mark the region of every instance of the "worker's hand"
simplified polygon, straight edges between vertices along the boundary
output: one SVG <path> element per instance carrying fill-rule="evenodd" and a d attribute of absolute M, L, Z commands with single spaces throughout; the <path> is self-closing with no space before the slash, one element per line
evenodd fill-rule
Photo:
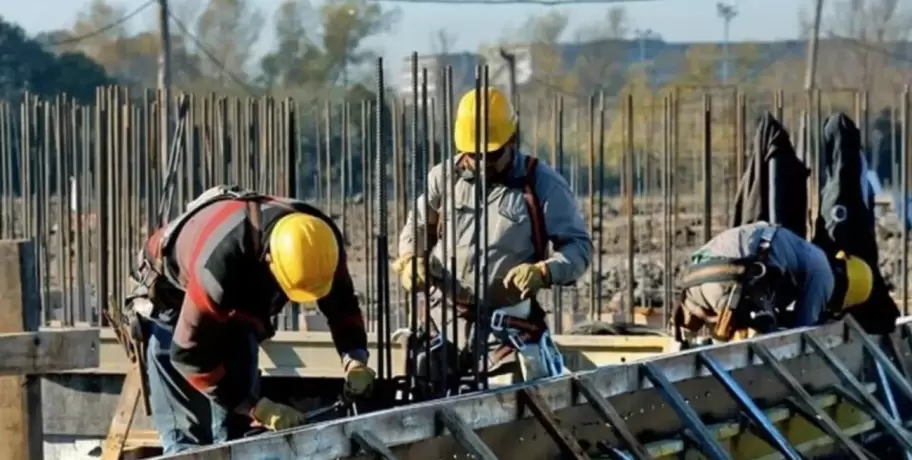
<path fill-rule="evenodd" d="M 548 276 L 544 264 L 533 264 L 525 263 L 516 266 L 508 271 L 503 280 L 504 287 L 509 289 L 514 288 L 520 291 L 522 299 L 527 299 L 532 297 L 540 290 L 548 286 Z"/>
<path fill-rule="evenodd" d="M 406 291 L 411 292 L 416 289 L 422 289 L 426 280 L 425 265 L 424 259 L 410 254 L 407 254 L 397 259 L 393 264 L 393 270 L 399 274 L 400 284 Z M 415 260 L 415 266 L 413 271 L 412 261 Z"/>
<path fill-rule="evenodd" d="M 359 360 L 348 359 L 343 364 L 345 374 L 344 395 L 346 399 L 351 399 L 355 397 L 362 397 L 369 396 L 372 391 L 376 376 L 375 371 Z"/>
<path fill-rule="evenodd" d="M 308 422 L 305 414 L 287 405 L 276 403 L 266 398 L 261 398 L 251 411 L 252 418 L 264 427 L 272 431 L 281 430 L 298 426 Z"/>

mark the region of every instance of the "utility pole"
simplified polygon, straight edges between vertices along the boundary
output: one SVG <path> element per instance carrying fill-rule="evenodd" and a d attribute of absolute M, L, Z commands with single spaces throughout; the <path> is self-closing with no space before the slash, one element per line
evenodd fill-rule
<path fill-rule="evenodd" d="M 821 21 L 823 0 L 816 0 L 813 27 L 809 34 L 808 39 L 804 87 L 809 99 L 811 96 L 811 90 L 815 87 L 816 81 L 816 72 L 818 49 L 818 44 L 821 26 Z M 801 112 L 798 147 L 800 151 L 798 156 L 809 166 L 816 160 L 812 155 L 812 150 L 813 142 L 817 141 L 812 135 L 812 131 L 810 125 L 810 113 L 806 110 Z M 814 196 L 813 194 L 818 192 L 813 187 L 820 185 L 809 183 L 809 196 Z M 809 229 L 807 237 L 810 241 L 813 235 L 813 230 Z M 818 210 L 811 210 L 816 213 Z"/>
<path fill-rule="evenodd" d="M 813 28 L 808 40 L 808 45 L 806 67 L 805 80 L 804 85 L 806 90 L 811 90 L 815 84 L 818 47 L 818 43 L 820 32 L 823 0 L 816 0 L 815 5 L 815 10 Z"/>
<path fill-rule="evenodd" d="M 158 0 L 159 8 L 159 24 L 160 44 L 158 84 L 160 92 L 160 105 L 161 159 L 163 177 L 167 176 L 169 151 L 171 143 L 171 125 L 172 109 L 170 89 L 172 84 L 171 77 L 171 49 L 170 42 L 168 0 Z"/>
<path fill-rule="evenodd" d="M 731 21 L 736 17 L 738 13 L 733 5 L 728 4 L 721 2 L 717 2 L 717 14 L 723 21 L 723 65 L 722 74 L 723 84 L 728 84 L 730 72 L 729 70 L 730 58 L 729 48 L 730 26 Z"/>

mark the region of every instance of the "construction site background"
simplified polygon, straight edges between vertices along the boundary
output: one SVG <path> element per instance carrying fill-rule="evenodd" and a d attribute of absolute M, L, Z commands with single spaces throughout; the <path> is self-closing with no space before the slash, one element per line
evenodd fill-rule
<path fill-rule="evenodd" d="M 803 112 L 815 128 L 831 111 L 846 111 L 860 126 L 871 166 L 888 187 L 899 182 L 899 159 L 909 151 L 908 91 L 912 18 L 899 1 L 832 2 L 825 16 L 815 91 L 804 91 L 806 39 L 763 43 L 734 43 L 726 48 L 717 44 L 671 44 L 631 23 L 622 6 L 606 7 L 605 20 L 579 31 L 569 31 L 567 17 L 557 8 L 529 18 L 500 42 L 460 53 L 452 49 L 453 33 L 442 29 L 433 40 L 438 53 L 419 60 L 428 73 L 428 131 L 409 109 L 419 100 L 409 87 L 387 87 L 385 114 L 392 121 L 385 153 L 392 242 L 411 203 L 411 163 L 422 171 L 442 157 L 443 99 L 439 82 L 447 66 L 453 71 L 456 96 L 473 85 L 476 64 L 490 64 L 496 83 L 503 83 L 503 64 L 492 50 L 504 49 L 526 60 L 517 85 L 523 150 L 546 159 L 563 173 L 577 194 L 602 256 L 576 287 L 561 289 L 543 303 L 557 314 L 557 333 L 584 319 L 626 318 L 637 307 L 663 304 L 663 246 L 669 240 L 675 269 L 705 235 L 724 227 L 757 115 L 769 110 L 786 124 L 796 145 Z M 112 293 L 103 302 L 120 302 L 126 290 L 126 274 L 156 212 L 161 175 L 160 95 L 154 91 L 160 44 L 157 29 L 132 30 L 123 18 L 152 13 L 150 1 L 132 11 L 98 0 L 67 29 L 32 35 L 0 19 L 0 29 L 17 64 L 1 68 L 0 107 L 0 238 L 36 238 L 46 323 L 99 323 L 99 291 Z M 375 265 L 372 228 L 377 218 L 371 196 L 376 145 L 373 70 L 378 54 L 364 43 L 400 25 L 396 8 L 364 0 L 339 0 L 310 11 L 303 2 L 287 1 L 275 12 L 260 11 L 251 0 L 211 0 L 195 11 L 191 2 L 170 2 L 172 93 L 193 93 L 192 124 L 176 199 L 183 204 L 211 185 L 232 183 L 310 200 L 334 216 L 346 232 L 358 289 L 371 313 Z M 899 286 L 899 225 L 890 214 L 880 221 L 882 269 L 894 286 Z M 275 42 L 265 56 L 254 56 L 249 48 L 266 26 L 274 28 Z M 281 329 L 300 329 L 305 319 L 293 308 L 279 318 Z M 623 191 L 633 193 L 634 230 L 629 241 L 627 213 Z M 669 199 L 675 215 L 667 229 L 660 214 Z M 418 156 L 422 139 L 431 139 L 427 157 Z M 394 288 L 393 301 L 401 306 L 409 297 Z M 386 63 L 395 72 L 409 67 L 402 62 Z M 710 226 L 704 224 L 704 209 L 710 210 Z M 635 257 L 632 276 L 626 261 Z"/>

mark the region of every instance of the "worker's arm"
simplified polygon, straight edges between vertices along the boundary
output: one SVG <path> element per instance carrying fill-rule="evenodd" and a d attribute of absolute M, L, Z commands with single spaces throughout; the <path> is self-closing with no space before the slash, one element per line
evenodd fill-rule
<path fill-rule="evenodd" d="M 800 238 L 801 249 L 795 251 L 800 272 L 799 278 L 803 281 L 799 287 L 799 295 L 795 307 L 795 327 L 818 325 L 819 324 L 833 294 L 835 281 L 829 261 L 823 251 L 816 246 Z"/>
<path fill-rule="evenodd" d="M 363 317 L 347 265 L 347 257 L 344 249 L 340 243 L 340 258 L 330 293 L 317 302 L 318 307 L 327 319 L 328 325 L 336 348 L 344 362 L 350 359 L 356 360 L 366 364 L 368 358 L 366 334 Z M 342 241 L 341 234 L 337 234 L 338 241 Z"/>
<path fill-rule="evenodd" d="M 399 234 L 399 257 L 423 254 L 425 250 L 430 250 L 436 243 L 439 214 L 437 210 L 442 208 L 442 192 L 444 169 L 443 164 L 438 164 L 432 168 L 427 177 L 427 188 L 426 193 L 419 195 L 417 202 L 417 209 L 411 209 L 408 214 L 405 225 Z M 414 226 L 417 218 L 417 234 Z"/>
<path fill-rule="evenodd" d="M 545 262 L 548 279 L 551 285 L 572 285 L 584 274 L 591 261 L 593 246 L 591 237 L 586 227 L 576 199 L 565 179 L 547 164 L 539 163 L 536 172 L 536 194 L 541 204 L 547 235 L 553 246 L 553 253 Z"/>

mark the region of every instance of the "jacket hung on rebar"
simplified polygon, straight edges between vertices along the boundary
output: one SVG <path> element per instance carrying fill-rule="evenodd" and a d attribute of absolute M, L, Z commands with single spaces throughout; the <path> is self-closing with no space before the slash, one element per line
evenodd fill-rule
<path fill-rule="evenodd" d="M 782 328 L 798 327 L 819 324 L 832 295 L 835 283 L 829 260 L 821 249 L 784 227 L 773 226 L 766 222 L 758 222 L 725 230 L 693 254 L 683 278 L 680 310 L 675 319 L 676 326 L 695 331 L 707 324 L 711 326 L 713 338 L 724 342 L 749 330 L 760 333 Z"/>
<path fill-rule="evenodd" d="M 516 150 L 516 120 L 506 96 L 493 88 L 486 95 L 487 114 L 478 120 L 477 91 L 470 91 L 460 101 L 455 122 L 454 141 L 459 153 L 451 162 L 435 165 L 428 174 L 426 192 L 417 199 L 417 208 L 410 212 L 399 238 L 399 258 L 394 266 L 407 289 L 418 289 L 425 283 L 432 285 L 434 295 L 453 300 L 461 310 L 461 317 L 473 322 L 478 318 L 493 324 L 484 326 L 513 348 L 522 348 L 520 361 L 529 363 L 538 352 L 538 340 L 548 338 L 543 311 L 534 299 L 538 290 L 555 285 L 572 285 L 585 271 L 591 259 L 592 243 L 576 201 L 567 182 L 551 167 Z M 485 146 L 475 131 L 482 122 L 487 123 L 487 137 Z M 527 372 L 526 379 L 548 375 L 548 370 Z M 477 194 L 483 176 L 488 195 Z M 549 255 L 544 249 L 549 241 L 553 250 Z M 423 273 L 425 255 L 429 271 Z M 503 322 L 515 321 L 513 328 Z M 485 164 L 483 172 L 478 169 L 479 164 Z M 413 265 L 412 258 L 422 259 Z M 481 305 L 475 305 L 476 295 Z"/>
<path fill-rule="evenodd" d="M 761 221 L 783 226 L 799 236 L 805 236 L 807 232 L 807 209 L 808 203 L 806 186 L 810 171 L 797 156 L 790 140 L 788 133 L 781 124 L 772 114 L 767 112 L 761 116 L 757 124 L 750 154 L 747 160 L 731 215 L 730 228 Z"/>
<path fill-rule="evenodd" d="M 854 121 L 843 113 L 836 113 L 828 117 L 823 128 L 821 151 L 821 185 L 819 197 L 819 211 L 815 221 L 814 243 L 824 250 L 830 259 L 837 277 L 837 298 L 846 300 L 837 306 L 851 313 L 868 333 L 887 333 L 893 331 L 900 310 L 890 295 L 884 279 L 878 267 L 879 254 L 876 240 L 873 201 L 866 176 L 867 169 L 862 150 L 860 133 Z"/>
<path fill-rule="evenodd" d="M 230 439 L 240 435 L 227 427 L 235 425 L 238 418 L 250 425 L 251 419 L 270 429 L 280 429 L 306 422 L 302 414 L 294 408 L 259 397 L 258 344 L 274 334 L 272 319 L 289 301 L 302 302 L 303 308 L 318 308 L 326 317 L 346 375 L 346 392 L 354 396 L 369 393 L 375 374 L 367 365 L 366 336 L 363 319 L 347 265 L 340 231 L 328 216 L 305 203 L 231 187 L 218 186 L 189 204 L 187 211 L 147 240 L 136 275 L 141 283 L 131 302 L 150 301 L 153 307 L 149 315 L 150 324 L 148 377 L 153 418 L 166 452 L 175 452 L 201 445 Z"/>

